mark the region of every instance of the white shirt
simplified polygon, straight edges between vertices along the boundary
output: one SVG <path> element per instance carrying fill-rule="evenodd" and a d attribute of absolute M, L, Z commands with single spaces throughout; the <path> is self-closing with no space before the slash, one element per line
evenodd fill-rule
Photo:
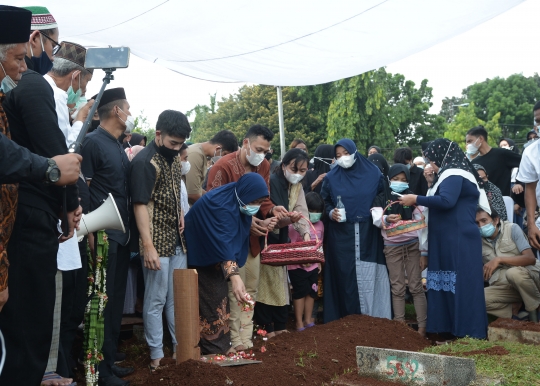
<path fill-rule="evenodd" d="M 534 143 L 525 148 L 524 152 L 523 152 L 518 174 L 516 179 L 524 183 L 533 183 L 539 181 L 540 177 L 540 141 L 535 141 Z M 536 195 L 537 203 L 540 203 L 540 184 L 538 184 L 536 190 Z M 540 227 L 540 218 L 536 221 L 536 225 Z"/>
<path fill-rule="evenodd" d="M 184 216 L 188 213 L 190 206 L 189 208 L 188 196 L 186 186 L 183 180 L 181 180 L 181 191 L 180 189 L 181 197 L 181 207 L 184 214 Z"/>
<path fill-rule="evenodd" d="M 82 127 L 83 123 L 79 121 L 75 122 L 73 128 L 69 123 L 69 110 L 67 104 L 67 92 L 57 87 L 53 79 L 48 75 L 43 76 L 49 83 L 53 89 L 55 102 L 55 108 L 58 119 L 58 124 L 64 135 L 68 148 L 71 143 L 75 141 Z M 57 255 L 57 269 L 61 271 L 66 271 L 78 269 L 82 267 L 81 258 L 77 240 L 76 230 L 73 237 L 63 243 L 60 243 Z"/>
<path fill-rule="evenodd" d="M 68 96 L 67 92 L 57 87 L 53 78 L 48 75 L 44 75 L 44 79 L 47 80 L 53 89 L 57 115 L 58 117 L 58 124 L 64 135 L 68 147 L 74 142 L 75 142 L 79 133 L 84 123 L 80 121 L 75 121 L 72 127 L 70 124 L 69 109 L 67 105 L 67 100 Z"/>

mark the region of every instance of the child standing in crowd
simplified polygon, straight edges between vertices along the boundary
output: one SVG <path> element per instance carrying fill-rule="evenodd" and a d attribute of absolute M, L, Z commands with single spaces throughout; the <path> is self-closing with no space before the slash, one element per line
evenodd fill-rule
<path fill-rule="evenodd" d="M 392 201 L 397 201 L 398 196 L 391 193 L 406 194 L 411 194 L 409 187 L 410 174 L 406 165 L 396 164 L 389 169 L 388 177 L 390 184 L 390 191 L 380 193 L 374 201 L 372 212 L 373 222 L 376 227 L 383 228 L 381 232 L 384 239 L 384 251 L 391 284 L 392 302 L 394 313 L 394 319 L 401 322 L 405 322 L 405 296 L 406 290 L 405 271 L 407 275 L 409 289 L 413 297 L 414 305 L 417 317 L 419 335 L 425 336 L 426 332 L 427 312 L 427 303 L 422 284 L 421 272 L 427 267 L 427 252 L 419 243 L 419 229 L 393 236 L 388 236 L 382 224 L 388 226 L 401 220 L 420 219 L 424 208 L 420 206 L 414 208 L 395 203 L 383 212 L 384 208 Z"/>
<path fill-rule="evenodd" d="M 306 328 L 313 327 L 315 324 L 312 316 L 315 298 L 317 297 L 318 285 L 318 275 L 321 270 L 321 264 L 313 263 L 315 264 L 295 265 L 288 265 L 288 272 L 293 289 L 293 294 L 292 294 L 297 331 L 302 331 Z M 315 192 L 309 192 L 305 197 L 310 219 L 314 226 L 316 234 L 310 227 L 310 232 L 311 240 L 316 240 L 317 237 L 321 242 L 324 234 L 324 226 L 321 220 L 324 213 L 324 202 L 321 196 Z M 291 243 L 304 241 L 302 236 L 296 231 L 292 225 L 289 225 L 289 236 Z"/>

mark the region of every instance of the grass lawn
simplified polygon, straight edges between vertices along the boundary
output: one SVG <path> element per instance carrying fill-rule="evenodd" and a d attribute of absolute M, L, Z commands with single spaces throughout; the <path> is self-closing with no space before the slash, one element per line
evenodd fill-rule
<path fill-rule="evenodd" d="M 525 386 L 534 385 L 540 385 L 540 346 L 517 343 L 505 342 L 490 342 L 483 340 L 479 340 L 468 338 L 464 338 L 447 345 L 430 347 L 422 352 L 437 354 L 444 352 L 448 352 L 454 356 L 462 356 L 461 353 L 478 350 L 482 350 L 490 348 L 494 346 L 501 346 L 510 352 L 506 355 L 486 355 L 482 354 L 478 355 L 466 356 L 475 360 L 477 374 L 492 378 L 504 378 L 506 385 L 521 385 Z"/>

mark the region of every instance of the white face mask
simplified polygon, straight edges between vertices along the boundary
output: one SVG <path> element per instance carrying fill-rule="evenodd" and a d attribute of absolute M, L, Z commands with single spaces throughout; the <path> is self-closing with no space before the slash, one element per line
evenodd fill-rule
<path fill-rule="evenodd" d="M 191 165 L 189 161 L 181 161 L 181 174 L 184 175 L 185 175 L 190 171 Z"/>
<path fill-rule="evenodd" d="M 249 139 L 248 141 L 248 145 L 249 153 L 248 155 L 248 151 L 246 148 L 246 157 L 249 163 L 253 166 L 257 167 L 262 163 L 265 158 L 265 154 L 263 153 L 257 153 L 251 149 L 251 145 Z"/>
<path fill-rule="evenodd" d="M 127 116 L 125 121 L 123 120 L 119 117 L 119 118 L 126 126 L 125 134 L 131 134 L 135 127 L 135 121 L 133 117 L 134 116 L 128 115 L 126 113 L 126 117 Z M 125 112 L 122 111 L 124 110 L 118 109 L 121 111 L 125 114 Z"/>
<path fill-rule="evenodd" d="M 292 184 L 296 184 L 300 182 L 304 177 L 304 176 L 300 174 L 296 174 L 290 173 L 286 168 L 284 171 L 285 178 Z"/>
<path fill-rule="evenodd" d="M 478 151 L 480 146 L 475 143 L 479 140 L 478 139 L 473 143 L 471 143 L 466 146 L 466 153 L 469 155 L 473 155 L 477 153 Z"/>
<path fill-rule="evenodd" d="M 339 159 L 337 159 L 336 163 L 343 168 L 347 169 L 351 167 L 355 162 L 356 160 L 354 156 L 354 154 L 350 155 L 341 156 Z"/>

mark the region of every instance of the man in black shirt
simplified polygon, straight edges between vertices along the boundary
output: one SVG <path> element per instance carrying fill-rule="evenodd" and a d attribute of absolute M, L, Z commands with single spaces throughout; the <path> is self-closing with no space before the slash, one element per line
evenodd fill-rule
<path fill-rule="evenodd" d="M 394 156 L 394 163 L 402 164 L 406 165 L 409 169 L 410 176 L 409 185 L 409 189 L 413 191 L 417 195 L 421 195 L 425 196 L 427 194 L 428 186 L 427 182 L 424 176 L 423 170 L 413 163 L 413 157 L 412 150 L 407 147 L 395 149 Z"/>
<path fill-rule="evenodd" d="M 500 189 L 503 196 L 510 196 L 511 192 L 511 174 L 513 168 L 519 167 L 521 159 L 521 155 L 512 151 L 501 148 L 492 148 L 488 143 L 488 134 L 486 130 L 483 126 L 478 126 L 469 130 L 466 135 L 467 150 L 467 154 L 473 154 L 479 151 L 479 155 L 470 162 L 481 165 L 486 169 L 490 181 Z"/>
<path fill-rule="evenodd" d="M 129 160 L 118 139 L 124 132 L 130 132 L 133 128 L 133 121 L 123 88 L 113 88 L 105 91 L 98 106 L 100 125 L 96 130 L 86 136 L 82 146 L 81 156 L 83 156 L 82 171 L 89 184 L 90 190 L 90 210 L 93 211 L 100 207 L 111 192 L 122 219 L 126 233 L 118 230 L 106 230 L 109 242 L 109 249 L 106 282 L 108 300 L 104 313 L 104 320 L 105 336 L 102 350 L 105 359 L 99 364 L 99 384 L 107 386 L 129 385 L 129 382 L 119 379 L 133 372 L 133 368 L 122 368 L 114 364 L 121 324 L 130 258 L 129 239 L 130 206 L 128 174 Z"/>

